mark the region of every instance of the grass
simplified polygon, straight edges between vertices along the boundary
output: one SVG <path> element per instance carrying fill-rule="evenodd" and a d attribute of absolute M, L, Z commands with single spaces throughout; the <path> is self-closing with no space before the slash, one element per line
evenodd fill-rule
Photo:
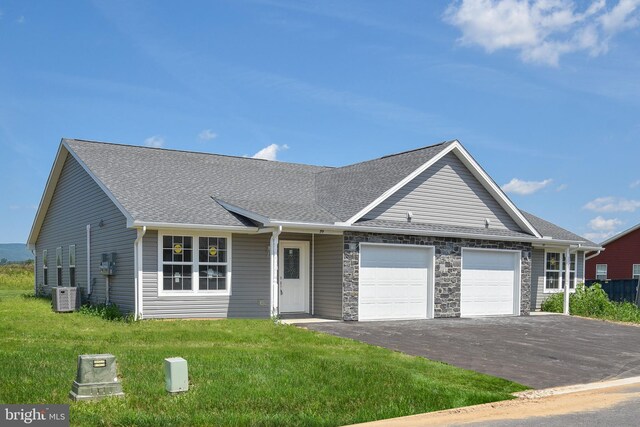
<path fill-rule="evenodd" d="M 572 315 L 624 322 L 636 323 L 640 324 L 640 308 L 634 304 L 629 302 L 611 302 L 600 284 L 596 283 L 588 287 L 583 284 L 578 284 L 576 291 L 570 295 L 569 304 L 569 310 Z M 564 293 L 550 295 L 542 304 L 540 308 L 544 311 L 562 313 L 563 309 Z"/>
<path fill-rule="evenodd" d="M 118 359 L 118 370 L 126 396 L 122 399 L 112 398 L 97 402 L 71 403 L 71 425 L 127 426 L 272 425 L 334 426 L 508 399 L 511 393 L 526 388 L 508 381 L 349 340 L 273 323 L 269 320 L 171 321 L 116 322 L 77 313 L 53 313 L 47 300 L 19 295 L 25 290 L 13 289 L 13 294 L 5 294 L 0 303 L 0 403 L 70 403 L 68 396 L 75 373 L 77 355 L 89 353 L 114 353 Z M 164 391 L 163 358 L 182 356 L 189 362 L 190 390 L 186 393 L 171 396 Z"/>
<path fill-rule="evenodd" d="M 6 265 L 0 265 L 0 298 L 19 295 L 33 290 L 34 285 L 33 264 L 8 264 Z"/>

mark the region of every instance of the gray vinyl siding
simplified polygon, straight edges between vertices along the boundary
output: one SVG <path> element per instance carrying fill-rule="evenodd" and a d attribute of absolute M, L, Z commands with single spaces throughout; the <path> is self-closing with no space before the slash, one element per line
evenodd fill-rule
<path fill-rule="evenodd" d="M 364 216 L 368 219 L 374 219 L 407 222 L 407 210 L 413 213 L 412 222 L 485 228 L 485 218 L 489 219 L 491 228 L 516 231 L 523 231 L 458 158 L 455 154 L 449 153 Z"/>
<path fill-rule="evenodd" d="M 110 299 L 126 313 L 134 310 L 134 252 L 133 247 L 137 232 L 126 227 L 126 218 L 116 206 L 72 156 L 68 155 L 65 162 L 35 245 L 37 253 L 36 286 L 43 287 L 42 250 L 48 249 L 49 287 L 42 289 L 44 293 L 49 294 L 52 286 L 57 286 L 56 257 L 56 248 L 61 246 L 63 250 L 62 286 L 69 286 L 69 245 L 76 245 L 76 284 L 80 289 L 85 301 L 87 296 L 87 267 L 86 226 L 91 224 L 91 265 L 92 291 L 90 298 L 92 303 L 105 303 L 105 278 L 100 274 L 99 267 L 102 253 L 116 252 L 117 256 L 115 274 L 110 279 Z M 98 226 L 103 220 L 103 227 Z"/>
<path fill-rule="evenodd" d="M 531 294 L 532 298 L 531 305 L 532 310 L 539 310 L 543 301 L 553 293 L 545 293 L 544 290 L 545 266 L 545 250 L 536 248 L 532 252 L 532 267 Z M 584 252 L 581 251 L 577 252 L 576 267 L 576 282 L 580 283 L 584 282 Z M 563 252 L 562 250 L 558 250 L 556 251 Z"/>
<path fill-rule="evenodd" d="M 269 254 L 270 234 L 247 235 L 246 234 L 232 234 L 231 283 L 231 296 L 211 295 L 158 296 L 158 235 L 157 231 L 149 230 L 143 238 L 143 318 L 219 318 L 230 317 L 253 318 L 268 318 L 270 314 L 270 269 Z"/>
<path fill-rule="evenodd" d="M 314 268 L 315 272 L 314 285 L 314 297 L 315 309 L 314 314 L 321 317 L 342 319 L 342 271 L 343 259 L 342 255 L 343 245 L 343 236 L 325 235 L 316 235 L 314 252 L 315 258 Z"/>

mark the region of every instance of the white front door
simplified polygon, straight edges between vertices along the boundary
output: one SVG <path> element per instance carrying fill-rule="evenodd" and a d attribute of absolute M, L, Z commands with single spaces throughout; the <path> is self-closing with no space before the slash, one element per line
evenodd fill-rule
<path fill-rule="evenodd" d="M 280 293 L 279 300 L 280 312 L 286 313 L 297 312 L 309 313 L 309 277 L 308 273 L 309 259 L 309 242 L 299 241 L 281 241 L 279 251 L 279 265 Z"/>

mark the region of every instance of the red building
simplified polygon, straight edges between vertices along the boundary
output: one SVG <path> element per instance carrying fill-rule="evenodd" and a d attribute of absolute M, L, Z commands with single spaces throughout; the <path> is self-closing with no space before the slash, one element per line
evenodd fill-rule
<path fill-rule="evenodd" d="M 640 278 L 640 224 L 635 226 L 612 237 L 600 244 L 606 249 L 594 257 L 595 253 L 587 254 L 586 267 L 585 275 L 587 280 L 596 279 L 605 280 L 632 279 L 636 279 Z"/>

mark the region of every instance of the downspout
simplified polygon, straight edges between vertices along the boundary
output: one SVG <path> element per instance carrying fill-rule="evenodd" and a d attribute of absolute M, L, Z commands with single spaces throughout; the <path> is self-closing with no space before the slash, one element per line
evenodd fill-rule
<path fill-rule="evenodd" d="M 270 260 L 271 298 L 271 317 L 274 318 L 278 316 L 279 310 L 279 296 L 278 273 L 278 240 L 279 236 L 282 231 L 282 226 L 278 226 L 278 228 L 272 232 L 270 247 Z"/>
<path fill-rule="evenodd" d="M 593 254 L 587 257 L 585 257 L 585 261 L 588 260 L 589 260 L 598 256 L 602 251 L 602 249 L 601 249 L 597 251 Z"/>
<path fill-rule="evenodd" d="M 311 315 L 314 315 L 315 308 L 315 304 L 314 300 L 315 292 L 314 282 L 315 276 L 315 233 L 312 233 L 311 252 Z"/>
<path fill-rule="evenodd" d="M 87 264 L 87 272 L 86 270 L 87 278 L 87 296 L 88 302 L 90 301 L 91 291 L 91 225 L 87 223 L 86 230 L 86 245 L 87 249 L 86 252 L 87 256 L 86 260 Z"/>
<path fill-rule="evenodd" d="M 563 312 L 565 315 L 569 315 L 569 308 L 570 286 L 570 267 L 571 261 L 570 256 L 571 252 L 570 247 L 567 247 L 565 253 L 565 268 L 564 291 L 564 305 Z"/>
<path fill-rule="evenodd" d="M 34 276 L 34 295 L 37 296 L 38 296 L 37 282 L 37 256 L 36 251 L 35 249 L 31 249 L 31 253 L 33 254 L 34 258 L 34 272 L 33 270 Z"/>
<path fill-rule="evenodd" d="M 134 260 L 135 278 L 134 282 L 135 288 L 135 297 L 134 320 L 135 321 L 142 317 L 143 298 L 142 281 L 142 264 L 143 266 L 142 257 L 142 239 L 146 232 L 146 225 L 137 230 L 137 237 L 134 243 Z"/>

